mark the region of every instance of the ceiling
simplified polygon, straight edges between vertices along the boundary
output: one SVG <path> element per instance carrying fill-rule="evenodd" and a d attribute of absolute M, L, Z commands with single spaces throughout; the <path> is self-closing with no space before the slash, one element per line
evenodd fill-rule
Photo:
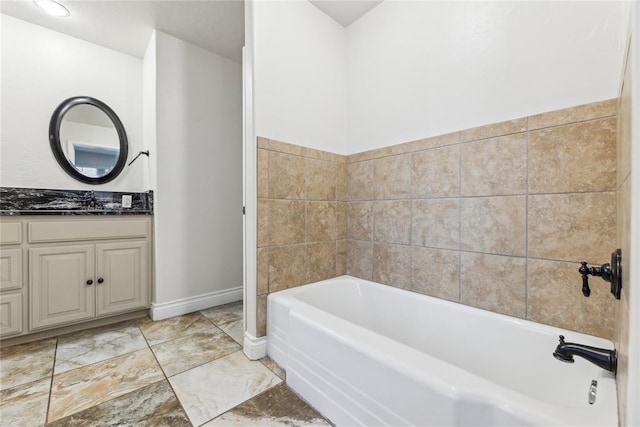
<path fill-rule="evenodd" d="M 161 31 L 197 46 L 237 62 L 241 62 L 241 51 L 244 44 L 244 0 L 157 0 L 153 1 L 121 0 L 58 0 L 70 11 L 71 16 L 67 18 L 57 18 L 48 15 L 35 6 L 31 0 L 1 0 L 0 5 L 1 13 L 121 52 L 141 58 L 143 57 L 153 29 Z M 313 4 L 340 24 L 346 27 L 383 1 L 381 0 L 309 0 Z"/>
<path fill-rule="evenodd" d="M 207 50 L 237 62 L 241 62 L 241 50 L 244 43 L 244 2 L 240 0 L 220 0 L 198 1 L 186 0 L 170 1 L 122 1 L 112 0 L 90 1 L 80 1 L 58 0 L 70 11 L 71 16 L 67 18 L 55 18 L 44 13 L 29 0 L 1 0 L 0 5 L 0 12 L 68 35 L 141 58 L 143 57 L 153 29 L 159 30 Z"/>
<path fill-rule="evenodd" d="M 384 0 L 308 0 L 313 4 L 336 21 L 343 26 L 346 27 L 361 17 Z"/>

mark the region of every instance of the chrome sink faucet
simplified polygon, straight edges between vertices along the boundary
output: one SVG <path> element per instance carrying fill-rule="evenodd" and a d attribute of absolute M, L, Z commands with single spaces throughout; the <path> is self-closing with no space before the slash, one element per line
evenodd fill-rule
<path fill-rule="evenodd" d="M 573 356 L 579 356 L 600 367 L 611 372 L 615 375 L 617 370 L 617 351 L 593 347 L 564 341 L 564 336 L 560 335 L 558 340 L 560 341 L 553 354 L 554 357 L 559 360 L 566 363 L 574 363 Z"/>

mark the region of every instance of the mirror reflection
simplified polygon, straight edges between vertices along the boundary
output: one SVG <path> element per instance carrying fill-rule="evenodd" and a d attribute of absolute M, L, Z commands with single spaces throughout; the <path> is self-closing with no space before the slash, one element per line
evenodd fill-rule
<path fill-rule="evenodd" d="M 80 104 L 69 109 L 64 115 L 60 128 L 60 143 L 67 159 L 79 172 L 88 177 L 102 177 L 109 173 L 115 166 L 118 160 L 120 143 L 118 134 L 114 124 L 104 112 L 95 106 L 87 104 Z"/>

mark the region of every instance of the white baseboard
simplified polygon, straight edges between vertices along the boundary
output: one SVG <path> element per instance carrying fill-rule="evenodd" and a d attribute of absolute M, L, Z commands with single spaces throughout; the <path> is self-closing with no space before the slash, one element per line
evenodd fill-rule
<path fill-rule="evenodd" d="M 196 296 L 163 303 L 151 303 L 150 316 L 154 321 L 166 319 L 172 317 L 190 313 L 212 307 L 238 301 L 243 299 L 243 287 L 234 288 L 222 290 Z"/>
<path fill-rule="evenodd" d="M 257 360 L 262 358 L 267 355 L 267 337 L 261 337 L 259 338 L 252 335 L 245 331 L 243 346 L 243 351 L 246 356 L 251 360 Z"/>

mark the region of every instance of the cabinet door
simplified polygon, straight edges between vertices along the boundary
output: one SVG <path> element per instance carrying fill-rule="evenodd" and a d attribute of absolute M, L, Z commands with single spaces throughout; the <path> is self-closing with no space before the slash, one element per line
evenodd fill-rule
<path fill-rule="evenodd" d="M 75 245 L 73 246 L 45 247 L 29 249 L 30 328 L 36 329 L 93 318 L 95 314 L 95 256 L 94 245 Z"/>
<path fill-rule="evenodd" d="M 0 337 L 4 337 L 9 335 L 21 333 L 22 331 L 22 293 L 13 293 L 11 294 L 6 294 L 0 295 Z"/>
<path fill-rule="evenodd" d="M 22 288 L 22 248 L 15 248 L 13 249 L 0 249 L 0 290 L 9 290 Z"/>
<path fill-rule="evenodd" d="M 111 314 L 148 307 L 148 257 L 146 241 L 131 241 L 125 242 L 100 244 L 96 245 L 97 253 L 97 286 L 96 290 L 97 306 L 97 315 Z"/>

